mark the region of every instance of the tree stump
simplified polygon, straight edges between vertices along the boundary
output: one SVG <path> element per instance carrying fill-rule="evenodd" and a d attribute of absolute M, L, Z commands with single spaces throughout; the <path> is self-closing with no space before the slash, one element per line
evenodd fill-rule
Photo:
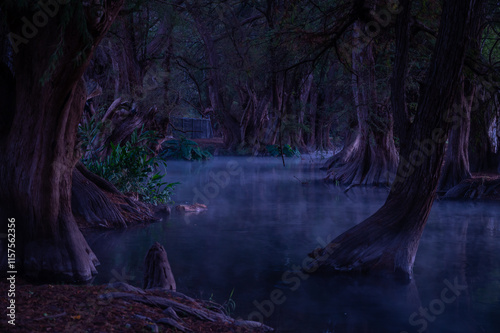
<path fill-rule="evenodd" d="M 167 254 L 163 246 L 157 242 L 149 249 L 149 250 L 145 260 L 144 289 L 160 288 L 175 291 L 176 289 L 176 284 L 174 278 L 168 259 Z"/>

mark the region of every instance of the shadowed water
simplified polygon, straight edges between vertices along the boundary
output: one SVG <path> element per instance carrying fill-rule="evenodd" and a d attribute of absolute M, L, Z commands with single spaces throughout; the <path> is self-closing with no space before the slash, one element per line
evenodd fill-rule
<path fill-rule="evenodd" d="M 382 205 L 389 191 L 382 188 L 353 188 L 346 195 L 342 188 L 324 184 L 324 174 L 311 159 L 287 159 L 286 168 L 278 158 L 219 157 L 204 163 L 168 162 L 168 181 L 181 181 L 175 193 L 176 204 L 197 202 L 207 204 L 209 210 L 198 215 L 182 215 L 175 212 L 162 222 L 126 230 L 87 234 L 87 240 L 101 262 L 95 283 L 106 283 L 113 280 L 124 280 L 136 286 L 142 286 L 143 260 L 150 246 L 157 240 L 165 247 L 175 276 L 178 290 L 192 296 L 224 303 L 232 292 L 236 307 L 233 317 L 263 321 L 281 332 L 397 332 L 498 332 L 500 328 L 500 209 L 498 203 L 435 202 L 416 257 L 413 282 L 404 286 L 388 279 L 344 276 L 329 277 L 304 274 L 300 269 L 309 252 L 365 219 Z"/>

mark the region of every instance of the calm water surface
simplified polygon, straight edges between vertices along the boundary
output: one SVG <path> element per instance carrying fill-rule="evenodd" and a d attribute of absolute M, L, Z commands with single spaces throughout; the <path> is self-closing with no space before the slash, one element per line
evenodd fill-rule
<path fill-rule="evenodd" d="M 414 271 L 414 281 L 404 286 L 387 279 L 311 276 L 301 273 L 300 268 L 310 251 L 366 218 L 380 207 L 388 193 L 386 189 L 353 188 L 346 195 L 342 188 L 324 184 L 321 179 L 325 176 L 311 158 L 287 159 L 285 168 L 277 158 L 218 157 L 204 163 L 172 161 L 167 164 L 168 181 L 180 181 L 174 197 L 176 204 L 197 202 L 208 204 L 209 210 L 198 215 L 182 215 L 175 213 L 161 222 L 142 227 L 87 235 L 89 243 L 101 262 L 95 283 L 106 283 L 114 279 L 126 280 L 133 285 L 142 286 L 143 260 L 150 246 L 157 240 L 165 247 L 175 276 L 178 290 L 194 297 L 225 302 L 232 291 L 236 307 L 234 317 L 256 320 L 262 319 L 279 332 L 397 332 L 500 332 L 500 206 L 496 203 L 435 202 L 418 251 Z"/>

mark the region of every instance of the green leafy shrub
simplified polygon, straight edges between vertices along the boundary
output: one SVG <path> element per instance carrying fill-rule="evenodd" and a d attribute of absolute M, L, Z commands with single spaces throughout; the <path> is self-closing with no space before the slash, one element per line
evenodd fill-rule
<path fill-rule="evenodd" d="M 100 126 L 89 121 L 88 125 L 79 127 L 80 137 L 82 141 L 82 148 L 86 154 L 82 161 L 85 166 L 92 172 L 109 181 L 116 186 L 118 190 L 124 193 L 136 193 L 141 201 L 156 205 L 166 203 L 171 201 L 171 197 L 174 187 L 179 183 L 168 183 L 163 181 L 163 176 L 159 172 L 155 172 L 164 161 L 154 155 L 154 153 L 148 148 L 152 140 L 156 140 L 156 133 L 145 131 L 138 134 L 137 130 L 132 133 L 130 140 L 123 144 L 111 145 L 111 150 L 110 154 L 100 159 L 97 154 L 103 147 L 95 148 L 95 139 L 99 131 Z"/>
<path fill-rule="evenodd" d="M 80 140 L 80 147 L 84 154 L 84 159 L 88 158 L 88 156 L 95 158 L 97 158 L 97 155 L 102 148 L 103 147 L 96 148 L 98 144 L 99 135 L 103 126 L 102 122 L 98 120 L 99 115 L 96 113 L 89 121 L 79 125 L 78 130 L 78 136 Z"/>
<path fill-rule="evenodd" d="M 182 136 L 179 140 L 172 140 L 166 141 L 163 145 L 164 149 L 162 153 L 162 157 L 164 158 L 183 159 L 191 161 L 194 160 L 206 160 L 212 157 L 212 154 L 207 150 L 201 149 L 197 143 Z"/>
<path fill-rule="evenodd" d="M 280 157 L 283 155 L 286 157 L 300 157 L 300 153 L 298 149 L 290 146 L 289 144 L 285 144 L 281 149 L 281 145 L 270 145 L 266 146 L 266 149 L 271 156 L 276 157 Z"/>

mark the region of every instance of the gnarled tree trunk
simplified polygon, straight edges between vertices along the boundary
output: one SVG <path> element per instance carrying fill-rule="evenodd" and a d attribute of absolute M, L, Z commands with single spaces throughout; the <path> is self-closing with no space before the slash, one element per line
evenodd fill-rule
<path fill-rule="evenodd" d="M 438 188 L 438 192 L 445 192 L 450 189 L 459 184 L 464 180 L 471 178 L 471 174 L 469 166 L 469 154 L 468 154 L 471 112 L 475 89 L 471 82 L 462 77 L 462 82 L 459 93 L 457 95 L 457 101 L 454 106 L 454 109 L 458 109 L 460 112 L 454 116 L 456 122 L 452 128 L 450 135 L 441 177 L 439 181 Z"/>
<path fill-rule="evenodd" d="M 463 181 L 472 177 L 470 169 L 469 154 L 469 147 L 471 123 L 471 116 L 472 112 L 478 113 L 477 108 L 479 104 L 476 96 L 476 84 L 462 74 L 460 88 L 453 109 L 453 126 L 450 135 L 441 177 L 438 184 L 438 192 L 445 192 L 461 183 Z M 470 47 L 473 52 L 470 53 L 480 56 L 481 50 L 481 42 L 483 29 L 482 24 L 478 23 L 475 27 Z"/>
<path fill-rule="evenodd" d="M 99 152 L 100 157 L 104 157 L 109 155 L 112 149 L 111 144 L 118 145 L 129 141 L 133 133 L 137 132 L 138 135 L 148 131 L 154 131 L 159 139 L 151 142 L 149 147 L 153 153 L 158 153 L 161 149 L 161 144 L 166 140 L 169 118 L 157 119 L 158 108 L 153 107 L 146 111 L 134 109 L 134 106 L 130 107 L 128 102 L 121 102 L 121 99 L 117 99 L 110 107 L 101 121 L 105 124 L 105 129 L 100 134 L 98 139 L 95 143 L 98 147 L 94 148 L 104 147 Z"/>
<path fill-rule="evenodd" d="M 471 114 L 471 126 L 469 147 L 470 165 L 471 172 L 497 172 L 500 167 L 500 162 L 499 155 L 494 153 L 495 151 L 489 135 L 489 131 L 492 124 L 495 121 L 497 100 L 495 102 L 495 96 L 484 88 L 477 90 L 476 95 L 479 106 L 475 112 Z"/>
<path fill-rule="evenodd" d="M 155 220 L 155 218 L 149 206 L 139 201 L 134 200 L 118 191 L 112 184 L 87 170 L 83 164 L 79 162 L 73 171 L 72 194 L 72 210 L 77 222 L 80 227 L 97 227 L 109 229 L 114 228 L 124 228 L 133 225 Z"/>
<path fill-rule="evenodd" d="M 17 219 L 18 235 L 16 246 L 25 274 L 37 278 L 56 278 L 83 281 L 90 279 L 96 271 L 97 259 L 78 229 L 71 207 L 71 193 L 73 169 L 80 156 L 75 146 L 77 127 L 82 115 L 85 99 L 85 89 L 80 79 L 93 51 L 113 21 L 122 5 L 124 0 L 106 0 L 102 6 L 87 2 L 73 1 L 66 5 L 59 5 L 57 15 L 48 19 L 47 24 L 30 39 L 14 47 L 14 61 L 15 83 L 15 107 L 6 112 L 12 115 L 0 140 L 0 188 L 0 208 Z M 11 32 L 23 37 L 22 16 L 33 17 L 34 13 L 18 4 L 12 4 L 6 9 Z M 82 36 L 81 25 L 76 24 L 76 20 L 86 20 L 86 26 L 93 40 L 87 43 Z M 74 15 L 66 26 L 62 23 L 63 15 Z M 68 6 L 76 6 L 74 10 Z M 101 17 L 94 14 L 102 13 Z M 57 59 L 52 58 L 56 53 Z"/>
<path fill-rule="evenodd" d="M 386 107 L 380 106 L 377 102 L 375 75 L 375 63 L 373 55 L 373 43 L 360 48 L 356 43 L 352 53 L 353 72 L 352 79 L 353 94 L 356 107 L 358 122 L 358 129 L 355 139 L 336 155 L 327 162 L 327 179 L 336 182 L 349 185 L 389 185 L 393 179 L 396 171 L 398 159 L 393 137 L 393 123 L 392 116 Z"/>
<path fill-rule="evenodd" d="M 468 43 L 478 23 L 482 4 L 482 0 L 469 0 L 467 1 L 445 1 L 443 8 L 439 33 L 425 84 L 421 91 L 416 118 L 409 128 L 408 140 L 401 150 L 397 176 L 385 204 L 369 218 L 337 237 L 323 249 L 316 250 L 310 255 L 314 258 L 311 263 L 310 271 L 333 271 L 356 272 L 379 271 L 400 273 L 407 278 L 411 277 L 414 262 L 420 238 L 424 229 L 435 195 L 445 151 L 445 144 L 451 125 L 448 114 L 456 95 Z M 410 1 L 401 1 L 404 10 L 410 10 Z M 396 46 L 396 57 L 402 56 L 401 48 Z"/>

